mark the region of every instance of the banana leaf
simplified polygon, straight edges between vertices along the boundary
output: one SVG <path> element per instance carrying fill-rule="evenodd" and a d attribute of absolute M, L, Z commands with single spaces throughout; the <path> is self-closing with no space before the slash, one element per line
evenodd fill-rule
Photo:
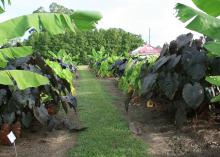
<path fill-rule="evenodd" d="M 7 85 L 17 85 L 20 90 L 23 90 L 27 88 L 33 87 L 37 87 L 43 85 L 49 84 L 49 82 L 48 78 L 45 77 L 36 73 L 30 72 L 31 71 L 17 70 L 2 70 L 4 71 L 0 71 L 0 84 Z"/>
<path fill-rule="evenodd" d="M 69 83 L 71 92 L 73 96 L 77 94 L 76 93 L 73 83 L 73 75 L 70 70 L 66 69 L 62 69 L 62 68 L 58 62 L 54 62 L 52 61 L 46 60 L 46 64 L 52 68 L 56 75 L 57 75 L 61 78 L 66 80 Z"/>
<path fill-rule="evenodd" d="M 215 16 L 216 17 L 220 15 L 220 8 L 219 10 L 220 6 L 220 1 L 218 0 L 192 0 L 196 6 L 208 14 L 212 16 Z"/>
<path fill-rule="evenodd" d="M 33 52 L 32 47 L 28 46 L 23 46 L 25 47 L 15 47 L 0 49 L 0 68 L 4 68 L 7 64 L 8 63 L 8 59 L 14 59 L 28 56 L 32 54 Z"/>
<path fill-rule="evenodd" d="M 220 42 L 209 42 L 205 44 L 204 47 L 209 51 L 211 55 L 216 56 L 220 56 Z"/>
<path fill-rule="evenodd" d="M 69 31 L 74 32 L 77 30 L 85 30 L 92 29 L 94 28 L 97 21 L 101 19 L 101 15 L 99 13 L 95 12 L 82 12 L 78 11 L 80 12 L 75 12 L 71 15 L 62 14 L 56 13 L 37 13 L 28 15 L 24 15 L 16 18 L 11 19 L 2 23 L 0 23 L 0 44 L 2 44 L 8 41 L 9 40 L 14 38 L 23 36 L 26 31 L 30 28 L 33 28 L 38 32 L 42 31 L 46 31 L 50 34 L 54 35 L 64 33 L 65 31 Z"/>
<path fill-rule="evenodd" d="M 206 76 L 206 81 L 207 81 L 212 84 L 218 86 L 220 86 L 220 76 L 208 76 L 207 78 Z"/>
<path fill-rule="evenodd" d="M 175 8 L 177 11 L 177 16 L 179 19 L 181 21 L 185 23 L 185 22 L 189 22 L 186 27 L 187 28 L 194 31 L 201 33 L 213 39 L 215 39 L 219 40 L 220 38 L 220 19 L 217 18 L 213 16 L 211 16 L 200 11 L 198 11 L 186 5 L 179 3 L 178 2 Z"/>
<path fill-rule="evenodd" d="M 79 29 L 85 31 L 87 30 L 94 29 L 97 22 L 98 21 L 102 18 L 102 16 L 99 12 L 91 11 L 75 11 L 77 12 L 73 12 L 75 13 L 71 15 L 71 17 L 74 21 L 76 26 L 78 27 L 76 28 L 81 28 Z"/>

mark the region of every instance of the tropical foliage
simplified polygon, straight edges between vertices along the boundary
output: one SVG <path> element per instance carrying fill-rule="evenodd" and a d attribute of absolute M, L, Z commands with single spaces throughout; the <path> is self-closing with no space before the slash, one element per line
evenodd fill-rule
<path fill-rule="evenodd" d="M 187 28 L 198 32 L 203 34 L 212 39 L 212 40 L 208 41 L 204 46 L 209 52 L 213 57 L 219 57 L 220 55 L 220 42 L 219 44 L 220 38 L 220 19 L 216 17 L 220 16 L 220 12 L 219 10 L 220 2 L 217 0 L 207 1 L 203 0 L 193 0 L 194 4 L 200 9 L 204 12 L 202 12 L 194 9 L 185 5 L 181 4 L 178 3 L 176 7 L 178 13 L 177 16 L 182 22 L 186 22 L 190 20 L 191 20 L 189 24 L 185 27 Z M 206 80 L 214 85 L 215 85 L 219 86 L 219 82 L 220 84 L 218 77 L 220 76 L 211 76 L 206 78 Z M 212 99 L 213 102 L 218 101 L 220 101 L 219 96 L 216 97 Z M 216 64 L 216 61 L 219 61 L 215 59 L 214 60 L 213 64 Z M 220 73 L 216 73 L 214 74 L 220 75 Z M 215 69 L 218 67 L 214 67 Z"/>
<path fill-rule="evenodd" d="M 33 46 L 34 51 L 39 52 L 44 56 L 48 57 L 48 51 L 58 52 L 60 49 L 64 49 L 68 55 L 74 56 L 74 57 L 78 56 L 78 61 L 82 64 L 88 64 L 89 60 L 88 55 L 92 55 L 92 51 L 94 48 L 97 52 L 104 46 L 106 53 L 114 53 L 121 56 L 124 52 L 128 52 L 140 46 L 144 43 L 140 36 L 127 32 L 121 29 L 112 28 L 107 30 L 101 29 L 97 30 L 97 29 L 89 31 L 83 32 L 71 33 L 73 32 L 66 32 L 65 34 L 61 34 L 53 36 L 51 36 L 47 33 L 42 33 L 34 34 L 27 40 L 25 45 Z"/>
<path fill-rule="evenodd" d="M 65 56 L 65 52 L 60 51 L 57 55 L 53 54 L 53 61 L 49 60 L 45 60 L 36 53 L 33 54 L 33 49 L 29 46 L 20 47 L 12 47 L 0 49 L 0 59 L 1 63 L 0 80 L 0 126 L 7 126 L 9 131 L 10 126 L 14 123 L 21 123 L 24 128 L 29 128 L 34 117 L 41 123 L 48 126 L 49 130 L 52 130 L 55 125 L 53 115 L 59 112 L 60 104 L 67 113 L 68 105 L 75 110 L 77 103 L 75 96 L 75 90 L 73 84 L 74 73 L 75 71 L 73 65 L 68 65 L 71 61 L 69 56 Z M 95 28 L 96 23 L 102 16 L 97 12 L 85 12 L 77 11 L 70 15 L 58 13 L 38 13 L 22 16 L 0 23 L 0 44 L 2 45 L 10 41 L 11 39 L 23 36 L 26 31 L 31 29 L 31 32 L 35 31 L 36 33 L 44 31 L 48 33 L 48 35 L 54 35 L 67 32 L 66 31 L 74 32 L 82 30 L 84 31 Z M 62 59 L 66 62 L 64 66 Z M 3 145 L 8 143 L 3 141 Z M 1 133 L 0 138 L 3 137 Z"/>

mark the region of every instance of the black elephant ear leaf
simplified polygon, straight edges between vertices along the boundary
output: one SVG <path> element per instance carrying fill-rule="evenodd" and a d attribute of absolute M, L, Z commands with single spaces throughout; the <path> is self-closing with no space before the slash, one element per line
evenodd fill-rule
<path fill-rule="evenodd" d="M 153 72 L 157 72 L 165 63 L 167 63 L 170 58 L 170 56 L 163 56 L 163 57 L 156 61 L 153 67 Z"/>
<path fill-rule="evenodd" d="M 210 68 L 212 72 L 211 71 L 212 75 L 220 75 L 220 68 L 216 68 L 216 67 L 220 67 L 220 57 L 216 57 L 212 59 L 210 59 L 210 67 L 212 68 Z"/>
<path fill-rule="evenodd" d="M 2 115 L 3 119 L 3 121 L 9 124 L 12 124 L 15 120 L 15 113 L 13 112 L 11 113 L 6 113 Z"/>
<path fill-rule="evenodd" d="M 180 49 L 185 46 L 191 42 L 193 38 L 193 34 L 191 33 L 187 33 L 189 34 L 184 34 L 177 37 L 176 41 L 177 45 L 177 48 Z"/>
<path fill-rule="evenodd" d="M 4 102 L 6 98 L 7 92 L 5 89 L 0 89 L 0 106 L 1 106 L 3 102 Z"/>
<path fill-rule="evenodd" d="M 21 121 L 22 123 L 25 128 L 29 128 L 31 124 L 33 117 L 31 113 L 32 112 L 28 112 L 26 113 L 22 112 L 22 116 Z"/>
<path fill-rule="evenodd" d="M 34 106 L 33 108 L 33 112 L 35 117 L 41 124 L 46 125 L 47 125 L 47 121 L 49 120 L 49 115 L 47 109 L 43 106 L 45 105 L 42 105 L 39 107 Z"/>
<path fill-rule="evenodd" d="M 62 106 L 66 114 L 67 112 L 68 114 L 68 105 L 65 101 L 61 101 Z"/>
<path fill-rule="evenodd" d="M 0 119 L 0 127 L 3 123 L 3 120 L 1 116 Z"/>
<path fill-rule="evenodd" d="M 189 76 L 191 76 L 192 80 L 194 81 L 198 81 L 205 77 L 206 73 L 206 69 L 205 65 L 201 64 L 194 64 L 196 65 L 192 65 L 189 69 L 186 70 L 188 71 L 186 71 Z"/>
<path fill-rule="evenodd" d="M 174 97 L 178 89 L 180 83 L 178 79 L 178 74 L 174 73 L 174 74 L 169 73 L 167 74 L 159 80 L 159 85 L 160 89 L 164 94 L 165 95 L 171 100 L 173 100 Z"/>
<path fill-rule="evenodd" d="M 189 47 L 185 47 L 183 50 L 182 61 L 182 65 L 184 70 L 187 74 L 187 75 L 191 77 L 193 81 L 198 81 L 202 79 L 205 75 L 206 71 L 206 61 L 207 63 L 206 55 L 204 53 L 197 50 Z"/>
<path fill-rule="evenodd" d="M 71 94 L 70 93 L 66 96 L 62 96 L 61 100 L 62 98 L 62 102 L 63 100 L 64 102 L 69 104 L 70 108 L 71 108 L 75 109 L 73 110 L 76 111 L 77 105 L 77 101 L 76 97 L 75 97 Z"/>
<path fill-rule="evenodd" d="M 175 68 L 178 63 L 180 62 L 181 56 L 182 55 L 178 55 L 178 57 L 176 54 L 172 54 L 174 55 L 171 55 L 171 57 L 167 65 L 167 68 L 170 69 Z"/>
<path fill-rule="evenodd" d="M 169 45 L 168 44 L 164 44 L 162 49 L 160 53 L 160 57 L 162 57 L 168 55 L 169 49 Z"/>
<path fill-rule="evenodd" d="M 201 87 L 200 83 L 195 83 L 194 85 L 187 83 L 189 84 L 185 84 L 184 89 L 183 87 L 182 95 L 184 99 L 184 100 L 190 108 L 195 109 L 197 109 L 203 101 L 204 99 L 204 90 L 202 86 Z"/>
<path fill-rule="evenodd" d="M 143 78 L 141 86 L 141 95 L 145 95 L 149 93 L 153 90 L 153 87 L 156 82 L 158 75 L 157 73 L 151 73 L 153 74 L 148 74 L 147 76 Z"/>

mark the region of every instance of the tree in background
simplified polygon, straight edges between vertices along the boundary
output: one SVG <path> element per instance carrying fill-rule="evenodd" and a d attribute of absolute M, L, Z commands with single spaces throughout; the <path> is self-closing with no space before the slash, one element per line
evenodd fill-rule
<path fill-rule="evenodd" d="M 144 42 L 140 35 L 136 35 L 125 31 L 123 29 L 115 28 L 111 28 L 106 30 L 104 29 L 94 30 L 83 32 L 81 31 L 76 33 L 72 32 L 66 32 L 65 34 L 61 34 L 53 36 L 49 36 L 47 33 L 43 32 L 41 33 L 33 34 L 29 38 L 25 43 L 27 45 L 31 45 L 34 49 L 34 51 L 40 52 L 43 56 L 48 57 L 47 51 L 57 52 L 61 49 L 63 49 L 69 54 L 73 56 L 78 58 L 81 64 L 88 64 L 88 56 L 92 51 L 93 48 L 97 51 L 104 47 L 106 53 L 114 53 L 119 54 L 130 51 L 144 44 Z M 65 8 L 64 6 L 59 5 L 56 3 L 52 3 L 49 7 L 51 12 L 65 13 L 70 14 L 74 12 L 72 9 Z M 41 6 L 40 8 L 33 12 L 37 12 L 46 11 Z"/>

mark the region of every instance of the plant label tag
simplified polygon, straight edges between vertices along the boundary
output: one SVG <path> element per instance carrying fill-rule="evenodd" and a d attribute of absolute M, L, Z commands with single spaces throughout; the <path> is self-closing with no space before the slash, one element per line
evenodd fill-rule
<path fill-rule="evenodd" d="M 16 139 L 16 138 L 13 132 L 11 131 L 7 136 L 11 143 L 14 143 Z"/>

